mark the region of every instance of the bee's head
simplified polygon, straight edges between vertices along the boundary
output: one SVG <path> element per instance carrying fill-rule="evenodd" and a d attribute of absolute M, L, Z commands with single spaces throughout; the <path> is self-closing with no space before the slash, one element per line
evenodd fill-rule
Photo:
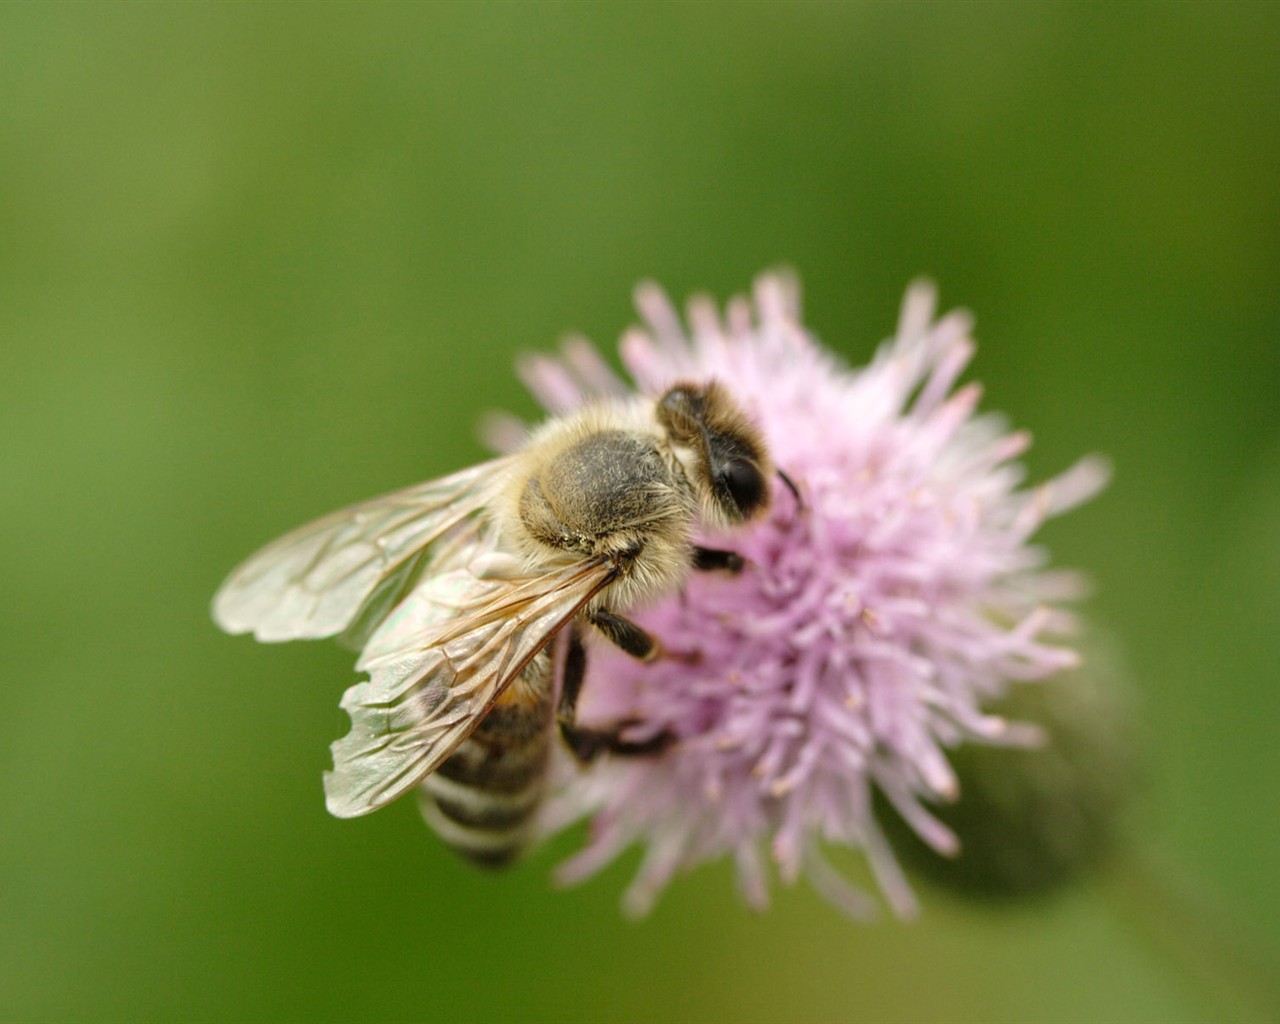
<path fill-rule="evenodd" d="M 772 467 L 763 439 L 725 389 L 715 381 L 705 384 L 679 383 L 668 389 L 659 399 L 656 409 L 657 420 L 667 433 L 699 495 L 703 519 L 712 527 L 732 526 L 753 519 L 767 508 Z"/>

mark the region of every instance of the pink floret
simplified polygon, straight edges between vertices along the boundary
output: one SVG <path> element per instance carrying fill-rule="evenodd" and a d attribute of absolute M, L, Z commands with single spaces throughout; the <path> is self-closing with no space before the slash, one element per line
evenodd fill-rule
<path fill-rule="evenodd" d="M 832 865 L 825 852 L 835 846 L 861 849 L 889 905 L 901 916 L 913 915 L 917 903 L 872 813 L 874 789 L 938 852 L 955 853 L 956 839 L 928 810 L 928 804 L 961 798 L 946 751 L 962 742 L 1034 744 L 1035 727 L 1004 722 L 982 710 L 1011 684 L 1043 679 L 1077 662 L 1065 640 L 1074 621 L 1057 603 L 1078 595 L 1078 580 L 1045 567 L 1045 553 L 1027 541 L 1043 521 L 1093 496 L 1107 481 L 1107 465 L 1093 457 L 1038 487 L 1024 488 L 1020 456 L 1030 439 L 977 410 L 980 388 L 956 383 L 974 353 L 969 316 L 954 312 L 936 320 L 933 287 L 918 282 L 907 291 L 897 332 L 863 369 L 850 369 L 801 327 L 798 288 L 784 275 L 765 275 L 756 284 L 753 301 L 733 299 L 722 317 L 707 299 L 691 302 L 686 325 L 656 286 L 641 286 L 636 300 L 646 325 L 623 336 L 622 359 L 638 390 L 652 396 L 677 379 L 719 379 L 762 429 L 776 462 L 799 488 L 802 504 L 778 481 L 766 520 L 709 542 L 737 550 L 749 560 L 741 575 L 695 574 L 682 594 L 633 614 L 671 650 L 695 657 L 641 664 L 603 645 L 594 646 L 580 714 L 587 721 L 635 720 L 634 738 L 670 730 L 680 741 L 659 757 L 621 759 L 567 776 L 543 823 L 549 831 L 582 817 L 590 819 L 589 842 L 559 873 L 566 882 L 588 877 L 636 842 L 648 848 L 624 902 L 627 911 L 644 914 L 676 873 L 726 855 L 733 857 L 744 897 L 755 908 L 767 903 L 771 860 L 785 883 L 803 877 L 835 905 L 860 919 L 874 913 L 875 901 Z M 627 389 L 585 341 L 573 340 L 560 358 L 534 357 L 520 368 L 530 389 L 554 413 Z"/>

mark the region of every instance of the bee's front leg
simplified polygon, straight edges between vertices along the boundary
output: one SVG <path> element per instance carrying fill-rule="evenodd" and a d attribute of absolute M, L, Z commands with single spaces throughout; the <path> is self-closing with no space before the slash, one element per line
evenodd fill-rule
<path fill-rule="evenodd" d="M 586 652 L 578 625 L 574 624 L 569 630 L 568 647 L 565 655 L 561 691 L 556 715 L 561 734 L 571 753 L 583 764 L 588 764 L 603 751 L 626 756 L 640 756 L 661 753 L 677 739 L 672 733 L 664 731 L 644 741 L 623 740 L 621 734 L 624 729 L 637 723 L 631 720 L 622 721 L 610 729 L 592 729 L 579 726 L 576 721 L 576 709 L 586 672 Z M 619 617 L 612 616 L 647 637 L 639 627 Z"/>
<path fill-rule="evenodd" d="M 715 571 L 720 570 L 735 574 L 741 572 L 745 565 L 745 559 L 737 552 L 694 545 L 693 568 L 700 571 Z"/>
<path fill-rule="evenodd" d="M 642 661 L 651 661 L 662 653 L 659 641 L 644 629 L 628 619 L 602 608 L 598 608 L 588 612 L 588 620 L 613 643 L 626 653 Z"/>

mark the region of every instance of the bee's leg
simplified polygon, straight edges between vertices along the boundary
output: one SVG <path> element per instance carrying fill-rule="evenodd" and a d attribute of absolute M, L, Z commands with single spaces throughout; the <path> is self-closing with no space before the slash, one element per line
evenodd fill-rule
<path fill-rule="evenodd" d="M 577 760 L 584 764 L 590 763 L 602 752 L 634 756 L 657 754 L 675 742 L 674 735 L 665 731 L 647 740 L 636 742 L 621 739 L 621 731 L 633 722 L 622 722 L 612 729 L 587 729 L 576 724 L 576 708 L 585 676 L 586 654 L 578 625 L 574 624 L 570 629 L 567 649 L 564 661 L 561 691 L 556 718 L 565 744 Z"/>
<path fill-rule="evenodd" d="M 649 661 L 658 657 L 661 652 L 661 647 L 657 639 L 632 621 L 607 610 L 598 608 L 587 613 L 589 621 L 612 642 L 626 653 L 640 660 Z"/>
<path fill-rule="evenodd" d="M 731 551 L 711 548 L 695 545 L 694 550 L 693 567 L 700 571 L 711 571 L 722 570 L 734 574 L 741 572 L 745 564 L 744 558 L 738 553 Z"/>

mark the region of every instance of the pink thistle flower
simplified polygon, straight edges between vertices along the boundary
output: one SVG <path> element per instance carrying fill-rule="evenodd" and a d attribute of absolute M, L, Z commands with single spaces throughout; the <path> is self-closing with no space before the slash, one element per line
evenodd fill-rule
<path fill-rule="evenodd" d="M 585 722 L 630 720 L 635 740 L 668 731 L 679 741 L 658 757 L 615 759 L 567 777 L 543 818 L 546 832 L 590 817 L 589 843 L 559 870 L 566 883 L 590 876 L 636 842 L 648 848 L 623 904 L 630 913 L 644 914 L 675 874 L 709 860 L 731 855 L 745 899 L 754 908 L 767 904 L 770 858 L 788 885 L 802 876 L 832 903 L 860 919 L 874 912 L 875 900 L 830 864 L 825 846 L 860 848 L 889 904 L 900 917 L 914 914 L 916 902 L 872 811 L 876 789 L 926 843 L 944 855 L 957 852 L 956 838 L 926 806 L 960 796 L 946 752 L 960 743 L 1027 744 L 1038 740 L 1035 727 L 1009 723 L 982 710 L 1015 683 L 1043 679 L 1077 663 L 1075 652 L 1054 639 L 1070 632 L 1074 619 L 1053 603 L 1079 596 L 1076 577 L 1045 569 L 1045 553 L 1028 542 L 1041 523 L 1094 495 L 1107 480 L 1107 465 L 1093 457 L 1034 489 L 1021 489 L 1027 433 L 1007 431 L 998 418 L 976 412 L 981 389 L 955 383 L 974 352 L 969 315 L 956 312 L 935 320 L 935 290 L 920 282 L 908 289 L 897 330 L 866 367 L 851 371 L 802 328 L 795 282 L 773 273 L 758 280 L 753 301 L 733 299 L 722 317 L 705 298 L 690 303 L 687 328 L 659 289 L 642 285 L 636 299 L 645 324 L 622 337 L 622 359 L 640 391 L 656 396 L 674 381 L 715 379 L 725 385 L 762 429 L 776 462 L 799 488 L 801 503 L 779 482 L 766 520 L 706 543 L 733 548 L 749 560 L 740 575 L 695 574 L 682 593 L 634 615 L 670 649 L 697 656 L 642 664 L 602 644 L 593 646 L 579 715 Z M 567 342 L 560 358 L 534 357 L 521 368 L 529 388 L 555 414 L 628 390 L 586 341 Z M 489 433 L 502 448 L 517 440 L 516 428 L 504 422 Z"/>

